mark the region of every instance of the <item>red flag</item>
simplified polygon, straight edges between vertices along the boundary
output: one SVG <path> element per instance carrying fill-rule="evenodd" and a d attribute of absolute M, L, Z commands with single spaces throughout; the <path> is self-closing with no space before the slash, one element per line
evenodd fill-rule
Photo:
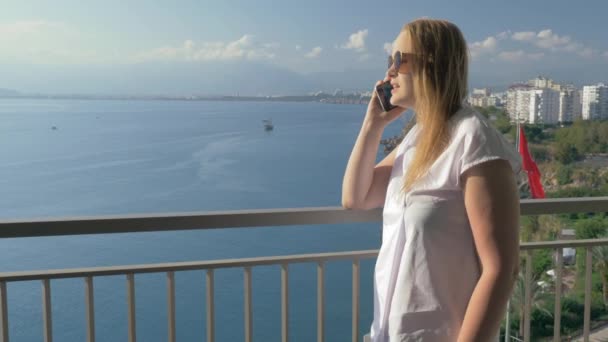
<path fill-rule="evenodd" d="M 519 142 L 518 146 L 520 155 L 522 156 L 523 164 L 522 166 L 524 171 L 526 171 L 528 178 L 530 190 L 533 198 L 545 198 L 545 194 L 540 179 L 540 172 L 536 164 L 533 160 L 529 152 L 526 138 L 524 132 L 523 126 L 519 126 Z"/>

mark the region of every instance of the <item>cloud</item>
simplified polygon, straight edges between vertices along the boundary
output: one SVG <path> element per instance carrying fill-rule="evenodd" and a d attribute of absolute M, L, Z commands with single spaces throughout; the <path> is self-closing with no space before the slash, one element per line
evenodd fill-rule
<path fill-rule="evenodd" d="M 538 53 L 528 53 L 521 50 L 514 51 L 505 51 L 498 53 L 498 57 L 502 60 L 510 62 L 520 62 L 532 60 L 535 61 L 542 59 L 544 57 L 544 53 L 540 52 Z"/>
<path fill-rule="evenodd" d="M 485 40 L 477 42 L 470 44 L 469 49 L 472 57 L 475 58 L 479 57 L 479 56 L 487 53 L 491 53 L 495 51 L 498 45 L 498 39 L 494 36 L 489 36 Z"/>
<path fill-rule="evenodd" d="M 391 55 L 393 50 L 393 43 L 387 42 L 383 44 L 383 47 L 384 51 L 389 55 Z"/>
<path fill-rule="evenodd" d="M 531 41 L 536 38 L 536 33 L 534 32 L 527 31 L 523 32 L 517 32 L 513 33 L 512 38 L 513 40 L 520 41 Z"/>
<path fill-rule="evenodd" d="M 301 50 L 301 46 L 300 45 L 296 45 L 295 48 L 297 51 Z"/>
<path fill-rule="evenodd" d="M 322 50 L 323 49 L 319 46 L 315 47 L 310 51 L 310 52 L 305 55 L 306 58 L 317 58 L 320 54 Z"/>
<path fill-rule="evenodd" d="M 366 49 L 365 45 L 365 41 L 368 35 L 368 30 L 366 29 L 364 30 L 360 30 L 357 32 L 350 35 L 349 38 L 348 42 L 344 43 L 341 47 L 341 48 L 346 49 L 350 49 L 362 52 Z"/>
<path fill-rule="evenodd" d="M 137 54 L 132 58 L 136 61 L 157 60 L 205 61 L 217 61 L 241 59 L 250 60 L 273 59 L 276 55 L 275 50 L 279 47 L 279 43 L 267 43 L 261 44 L 256 42 L 253 35 L 246 34 L 237 40 L 230 42 L 208 42 L 196 43 L 192 40 L 186 40 L 181 46 L 173 47 L 172 46 L 159 48 Z"/>
<path fill-rule="evenodd" d="M 583 44 L 572 40 L 571 36 L 563 35 L 561 36 L 555 33 L 550 29 L 545 29 L 538 32 L 529 31 L 517 32 L 513 33 L 512 38 L 514 41 L 530 43 L 541 49 L 544 49 L 554 51 L 563 51 L 575 53 L 580 56 L 590 58 L 595 54 L 595 50 L 593 48 L 587 47 Z"/>
<path fill-rule="evenodd" d="M 608 51 L 604 51 L 606 52 L 603 52 L 602 56 L 608 58 Z"/>

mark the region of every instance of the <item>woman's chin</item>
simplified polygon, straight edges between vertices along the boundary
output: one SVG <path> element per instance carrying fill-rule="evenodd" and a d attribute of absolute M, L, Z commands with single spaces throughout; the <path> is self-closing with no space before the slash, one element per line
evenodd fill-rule
<path fill-rule="evenodd" d="M 390 103 L 394 106 L 396 106 L 405 108 L 406 106 L 401 99 L 401 102 L 400 99 L 397 97 L 393 96 L 392 98 L 391 96 Z"/>

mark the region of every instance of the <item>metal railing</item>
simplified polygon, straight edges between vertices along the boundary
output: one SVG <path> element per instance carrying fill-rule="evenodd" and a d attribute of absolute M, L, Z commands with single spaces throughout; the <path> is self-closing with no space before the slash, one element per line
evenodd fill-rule
<path fill-rule="evenodd" d="M 6 284 L 10 282 L 38 280 L 42 285 L 42 302 L 44 341 L 53 341 L 51 305 L 51 280 L 65 278 L 84 278 L 87 331 L 87 341 L 95 341 L 94 297 L 93 290 L 95 277 L 115 275 L 125 276 L 127 295 L 128 341 L 136 342 L 135 301 L 135 275 L 147 273 L 166 273 L 167 288 L 168 332 L 168 341 L 175 342 L 175 272 L 191 270 L 204 270 L 206 282 L 207 341 L 215 341 L 214 300 L 214 270 L 228 268 L 242 268 L 244 283 L 244 325 L 246 342 L 252 341 L 252 267 L 266 265 L 278 265 L 281 269 L 281 331 L 282 341 L 287 342 L 289 338 L 288 321 L 289 313 L 288 288 L 289 265 L 297 263 L 317 263 L 317 341 L 324 342 L 325 263 L 334 260 L 352 260 L 352 342 L 359 342 L 359 296 L 360 260 L 376 257 L 378 250 L 359 251 L 205 261 L 119 266 L 0 273 L 0 342 L 9 342 L 8 325 L 7 293 Z M 0 222 L 0 238 L 119 233 L 229 228 L 327 224 L 382 221 L 382 210 L 354 211 L 336 208 L 310 208 L 226 211 L 221 212 L 91 217 L 10 221 Z M 532 251 L 538 249 L 552 249 L 557 250 L 554 340 L 560 341 L 562 258 L 562 249 L 566 247 L 586 247 L 584 323 L 584 339 L 588 342 L 590 325 L 592 248 L 596 246 L 608 245 L 608 239 L 525 243 L 520 246 L 525 255 L 525 286 L 524 341 L 530 341 L 530 321 L 531 309 L 530 286 L 532 279 Z M 547 199 L 539 200 L 521 200 L 521 215 L 558 214 L 580 212 L 608 212 L 608 197 L 592 198 Z"/>

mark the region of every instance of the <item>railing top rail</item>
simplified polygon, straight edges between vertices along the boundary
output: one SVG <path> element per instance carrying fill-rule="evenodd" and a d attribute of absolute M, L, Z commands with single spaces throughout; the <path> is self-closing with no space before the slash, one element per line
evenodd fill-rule
<path fill-rule="evenodd" d="M 347 210 L 340 207 L 312 207 L 310 208 L 293 208 L 202 212 L 141 214 L 102 216 L 13 220 L 0 221 L 0 238 L 32 237 L 70 235 L 124 233 L 159 231 L 174 231 L 181 230 L 281 226 L 354 223 L 359 222 L 379 222 L 382 218 L 382 209 L 364 210 Z M 521 215 L 555 214 L 581 212 L 601 212 L 608 211 L 608 197 L 588 197 L 584 198 L 570 198 L 521 200 Z"/>
<path fill-rule="evenodd" d="M 50 270 L 7 272 L 0 273 L 0 281 L 10 282 L 15 281 L 24 281 L 46 279 L 75 278 L 94 276 L 105 276 L 148 273 L 159 273 L 171 271 L 182 271 L 261 266 L 313 262 L 322 262 L 342 260 L 365 259 L 375 258 L 379 250 L 361 250 L 355 251 L 309 254 L 247 258 L 167 263 L 135 265 L 129 265 Z M 520 250 L 546 249 L 587 247 L 608 246 L 608 239 L 590 239 L 588 240 L 571 240 L 521 243 Z"/>
<path fill-rule="evenodd" d="M 355 251 L 309 254 L 263 257 L 199 261 L 165 263 L 153 264 L 113 266 L 33 271 L 4 272 L 0 273 L 0 281 L 22 281 L 46 279 L 75 278 L 93 276 L 105 276 L 148 273 L 159 273 L 171 271 L 180 271 L 201 270 L 225 268 L 246 267 L 300 263 L 361 259 L 369 259 L 377 256 L 378 250 L 362 250 L 360 251 Z"/>

